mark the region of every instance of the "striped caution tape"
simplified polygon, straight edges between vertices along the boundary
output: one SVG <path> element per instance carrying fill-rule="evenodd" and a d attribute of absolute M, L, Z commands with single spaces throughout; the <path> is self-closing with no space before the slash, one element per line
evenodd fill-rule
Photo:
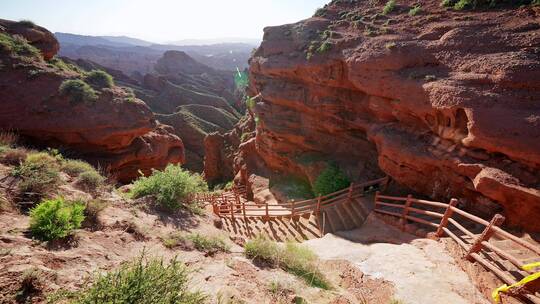
<path fill-rule="evenodd" d="M 495 303 L 499 303 L 500 301 L 500 293 L 505 293 L 509 291 L 510 289 L 524 285 L 532 281 L 536 280 L 540 278 L 540 272 L 537 272 L 537 273 L 529 275 L 518 282 L 509 286 L 505 284 L 496 289 L 492 292 L 492 297 Z M 540 267 L 540 262 L 535 262 L 537 263 L 533 263 L 522 266 L 522 269 L 527 271 L 532 270 L 538 267 Z"/>

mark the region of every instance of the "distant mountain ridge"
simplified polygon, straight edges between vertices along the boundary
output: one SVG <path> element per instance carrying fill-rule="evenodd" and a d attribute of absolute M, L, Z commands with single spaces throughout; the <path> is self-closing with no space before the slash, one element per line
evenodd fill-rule
<path fill-rule="evenodd" d="M 244 70 L 248 65 L 247 61 L 256 45 L 247 43 L 222 43 L 206 45 L 177 45 L 157 44 L 139 39 L 123 36 L 88 36 L 58 32 L 54 34 L 60 43 L 61 48 L 59 54 L 73 59 L 86 59 L 114 69 L 120 70 L 128 75 L 150 73 L 158 59 L 167 51 L 172 50 L 185 52 L 199 62 L 220 70 L 235 71 L 237 67 Z"/>

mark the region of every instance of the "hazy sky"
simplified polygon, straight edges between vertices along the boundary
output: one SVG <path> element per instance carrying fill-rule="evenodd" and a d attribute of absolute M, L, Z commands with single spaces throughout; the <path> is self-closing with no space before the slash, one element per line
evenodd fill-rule
<path fill-rule="evenodd" d="M 331 0 L 83 0 L 0 0 L 0 18 L 15 20 L 28 19 L 53 31 L 92 35 L 125 35 L 157 42 L 164 42 L 185 39 L 201 39 L 233 37 L 252 38 L 262 38 L 262 29 L 266 26 L 295 22 L 311 16 L 317 8 L 322 6 Z"/>

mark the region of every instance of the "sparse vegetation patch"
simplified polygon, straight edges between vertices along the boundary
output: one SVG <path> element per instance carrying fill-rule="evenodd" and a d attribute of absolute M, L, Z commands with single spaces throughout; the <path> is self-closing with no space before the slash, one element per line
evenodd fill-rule
<path fill-rule="evenodd" d="M 331 289 L 330 284 L 322 272 L 318 269 L 318 258 L 310 249 L 291 242 L 287 243 L 284 248 L 260 235 L 255 238 L 247 242 L 244 247 L 246 257 L 253 259 L 257 262 L 261 262 L 271 266 L 278 267 L 297 276 L 302 279 L 311 286 L 326 289 Z"/>
<path fill-rule="evenodd" d="M 174 211 L 182 207 L 190 209 L 195 206 L 186 200 L 190 194 L 207 191 L 208 187 L 206 183 L 199 174 L 193 174 L 181 168 L 181 165 L 174 165 L 170 164 L 162 171 L 154 170 L 151 176 L 147 177 L 141 177 L 134 182 L 131 194 L 135 198 L 151 195 L 155 197 L 158 204 L 167 209 Z"/>
<path fill-rule="evenodd" d="M 35 47 L 28 43 L 26 39 L 21 36 L 17 35 L 10 36 L 9 34 L 0 33 L 0 49 L 6 52 L 9 52 L 15 55 L 26 57 L 34 57 L 37 59 L 41 58 L 41 52 Z"/>
<path fill-rule="evenodd" d="M 35 152 L 27 155 L 25 160 L 12 170 L 12 175 L 21 178 L 21 180 L 18 185 L 18 190 L 19 194 L 24 196 L 28 195 L 35 198 L 40 198 L 49 192 L 54 191 L 56 187 L 61 181 L 59 175 L 59 166 L 57 158 L 54 157 L 47 153 L 41 152 L 37 153 Z"/>
<path fill-rule="evenodd" d="M 48 241 L 64 238 L 72 233 L 74 229 L 79 229 L 84 218 L 84 213 L 85 205 L 79 202 L 67 203 L 62 198 L 51 200 L 45 200 L 30 211 L 30 229 L 33 236 L 41 240 Z"/>
<path fill-rule="evenodd" d="M 350 185 L 350 181 L 347 177 L 336 165 L 330 164 L 323 170 L 317 178 L 313 186 L 313 188 L 315 195 L 324 195 L 329 194 L 347 187 Z"/>
<path fill-rule="evenodd" d="M 386 15 L 390 13 L 395 9 L 396 5 L 396 1 L 394 0 L 389 0 L 385 5 L 382 12 L 383 15 Z"/>
<path fill-rule="evenodd" d="M 90 84 L 100 89 L 103 88 L 110 88 L 114 86 L 114 82 L 112 76 L 106 72 L 101 70 L 93 70 L 86 75 L 85 80 Z"/>
<path fill-rule="evenodd" d="M 173 303 L 184 304 L 193 304 L 204 303 L 206 296 L 200 292 L 193 292 L 189 290 L 189 282 L 190 278 L 188 268 L 182 263 L 174 259 L 168 262 L 158 258 L 147 258 L 143 255 L 137 259 L 121 266 L 118 270 L 110 272 L 104 275 L 98 276 L 92 286 L 76 294 L 71 296 L 73 299 L 72 303 L 79 304 L 104 303 L 144 303 L 167 304 Z"/>
<path fill-rule="evenodd" d="M 71 101 L 76 103 L 81 102 L 92 102 L 97 100 L 97 94 L 95 90 L 82 80 L 78 79 L 73 79 L 69 80 L 65 80 L 59 88 L 60 95 L 61 94 L 69 97 Z"/>

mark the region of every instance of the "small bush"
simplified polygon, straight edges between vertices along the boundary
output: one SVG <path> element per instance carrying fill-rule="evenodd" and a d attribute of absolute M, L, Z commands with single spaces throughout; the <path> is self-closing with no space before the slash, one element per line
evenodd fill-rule
<path fill-rule="evenodd" d="M 326 9 L 324 8 L 319 8 L 315 11 L 314 16 L 315 17 L 324 17 L 324 16 L 326 13 Z"/>
<path fill-rule="evenodd" d="M 81 160 L 73 160 L 69 159 L 71 160 L 66 160 L 62 165 L 62 166 L 61 170 L 69 175 L 73 177 L 75 177 L 84 172 L 91 171 L 95 171 L 95 169 L 93 166 L 86 162 Z"/>
<path fill-rule="evenodd" d="M 396 5 L 396 1 L 394 0 L 389 0 L 385 5 L 383 9 L 382 15 L 386 15 L 390 13 L 395 9 Z"/>
<path fill-rule="evenodd" d="M 69 96 L 72 102 L 92 102 L 97 100 L 97 95 L 93 88 L 83 81 L 79 79 L 73 79 L 69 80 L 65 80 L 61 85 L 59 89 L 60 94 L 67 96 Z"/>
<path fill-rule="evenodd" d="M 28 153 L 27 150 L 20 148 L 7 148 L 3 151 L 1 151 L 0 156 L 0 162 L 4 164 L 13 166 L 20 165 L 26 158 Z"/>
<path fill-rule="evenodd" d="M 13 147 L 17 142 L 19 138 L 18 134 L 11 132 L 5 131 L 1 131 L 0 134 L 0 146 L 2 145 L 10 147 Z"/>
<path fill-rule="evenodd" d="M 92 171 L 88 171 L 81 173 L 77 179 L 76 184 L 82 188 L 87 191 L 93 191 L 95 190 L 104 184 L 105 180 L 106 179 L 97 172 L 98 171 L 93 170 Z"/>
<path fill-rule="evenodd" d="M 328 41 L 324 41 L 319 47 L 317 50 L 318 53 L 324 53 L 330 51 L 332 47 L 332 43 Z"/>
<path fill-rule="evenodd" d="M 422 10 L 421 5 L 417 5 L 410 9 L 408 14 L 410 15 L 408 16 L 414 16 L 421 12 Z"/>
<path fill-rule="evenodd" d="M 63 199 L 58 198 L 54 200 L 45 200 L 30 211 L 30 229 L 33 235 L 40 240 L 49 241 L 63 238 L 71 234 L 74 229 L 80 228 L 84 218 L 84 212 L 85 206 L 79 202 L 69 203 L 70 204 L 65 203 Z"/>
<path fill-rule="evenodd" d="M 28 193 L 35 197 L 40 198 L 49 191 L 52 190 L 60 183 L 59 168 L 58 162 L 56 158 L 46 153 L 40 152 L 38 153 L 32 153 L 28 154 L 24 162 L 23 162 L 13 170 L 12 175 L 19 177 L 23 180 L 18 185 L 18 189 L 19 193 L 24 194 Z"/>
<path fill-rule="evenodd" d="M 78 304 L 111 303 L 142 303 L 165 304 L 175 303 L 180 304 L 195 304 L 204 303 L 206 296 L 199 292 L 193 292 L 188 289 L 189 279 L 189 271 L 185 265 L 175 259 L 167 263 L 160 259 L 155 258 L 147 259 L 142 255 L 137 259 L 121 266 L 118 270 L 99 276 L 91 286 L 75 295 L 73 303 Z"/>
<path fill-rule="evenodd" d="M 385 44 L 385 48 L 389 50 L 394 49 L 396 47 L 396 43 L 394 42 L 390 42 Z"/>
<path fill-rule="evenodd" d="M 331 289 L 330 284 L 317 266 L 318 260 L 317 256 L 308 248 L 292 243 L 287 243 L 284 249 L 279 247 L 277 243 L 269 240 L 262 236 L 257 237 L 247 242 L 244 247 L 246 257 L 254 260 L 259 263 L 262 262 L 269 265 L 282 268 L 282 269 L 299 277 L 311 286 L 326 289 Z"/>
<path fill-rule="evenodd" d="M 107 207 L 107 203 L 103 201 L 99 200 L 90 200 L 85 203 L 85 207 L 84 211 L 85 221 L 81 224 L 85 227 L 93 229 L 98 229 L 100 226 L 99 218 L 98 217 L 101 211 L 102 211 Z"/>
<path fill-rule="evenodd" d="M 333 165 L 328 165 L 321 173 L 317 178 L 314 184 L 313 188 L 315 195 L 324 195 L 332 193 L 347 187 L 350 185 L 350 181 L 347 177 L 337 166 Z"/>
<path fill-rule="evenodd" d="M 18 23 L 18 24 L 29 27 L 33 28 L 37 26 L 36 25 L 33 21 L 29 20 L 20 20 Z"/>
<path fill-rule="evenodd" d="M 330 289 L 330 285 L 328 281 L 318 268 L 317 264 L 318 262 L 317 256 L 308 248 L 292 243 L 287 243 L 284 251 L 283 251 L 281 264 L 285 271 L 289 272 L 303 279 L 311 286 L 312 286 L 324 289 Z"/>
<path fill-rule="evenodd" d="M 277 243 L 270 240 L 261 235 L 257 235 L 254 239 L 248 241 L 244 246 L 244 253 L 247 258 L 252 259 L 259 263 L 263 263 L 268 264 L 276 267 L 281 251 Z"/>
<path fill-rule="evenodd" d="M 28 42 L 24 37 L 17 35 L 11 36 L 0 32 L 0 49 L 15 55 L 19 55 L 24 57 L 28 57 L 41 58 L 41 52 L 35 47 L 28 43 Z"/>
<path fill-rule="evenodd" d="M 227 252 L 230 250 L 230 246 L 220 237 L 212 236 L 208 237 L 197 233 L 194 233 L 187 236 L 187 239 L 191 241 L 196 249 L 203 252 L 210 253 L 223 252 Z"/>
<path fill-rule="evenodd" d="M 180 165 L 174 165 L 170 164 L 162 171 L 154 170 L 151 176 L 147 177 L 142 177 L 134 182 L 131 195 L 135 198 L 151 195 L 155 197 L 158 204 L 167 209 L 174 211 L 182 207 L 189 208 L 193 204 L 187 204 L 186 199 L 190 194 L 201 192 L 208 191 L 208 187 L 206 183 L 199 174 L 193 174 L 182 169 Z"/>
<path fill-rule="evenodd" d="M 110 88 L 114 86 L 114 84 L 113 77 L 109 74 L 104 71 L 100 70 L 94 70 L 90 72 L 89 72 L 85 78 L 88 83 L 98 88 Z"/>
<path fill-rule="evenodd" d="M 83 74 L 84 72 L 81 68 L 73 64 L 64 62 L 62 59 L 55 57 L 48 61 L 48 66 L 56 68 L 62 71 L 72 72 L 75 73 L 79 74 Z"/>

